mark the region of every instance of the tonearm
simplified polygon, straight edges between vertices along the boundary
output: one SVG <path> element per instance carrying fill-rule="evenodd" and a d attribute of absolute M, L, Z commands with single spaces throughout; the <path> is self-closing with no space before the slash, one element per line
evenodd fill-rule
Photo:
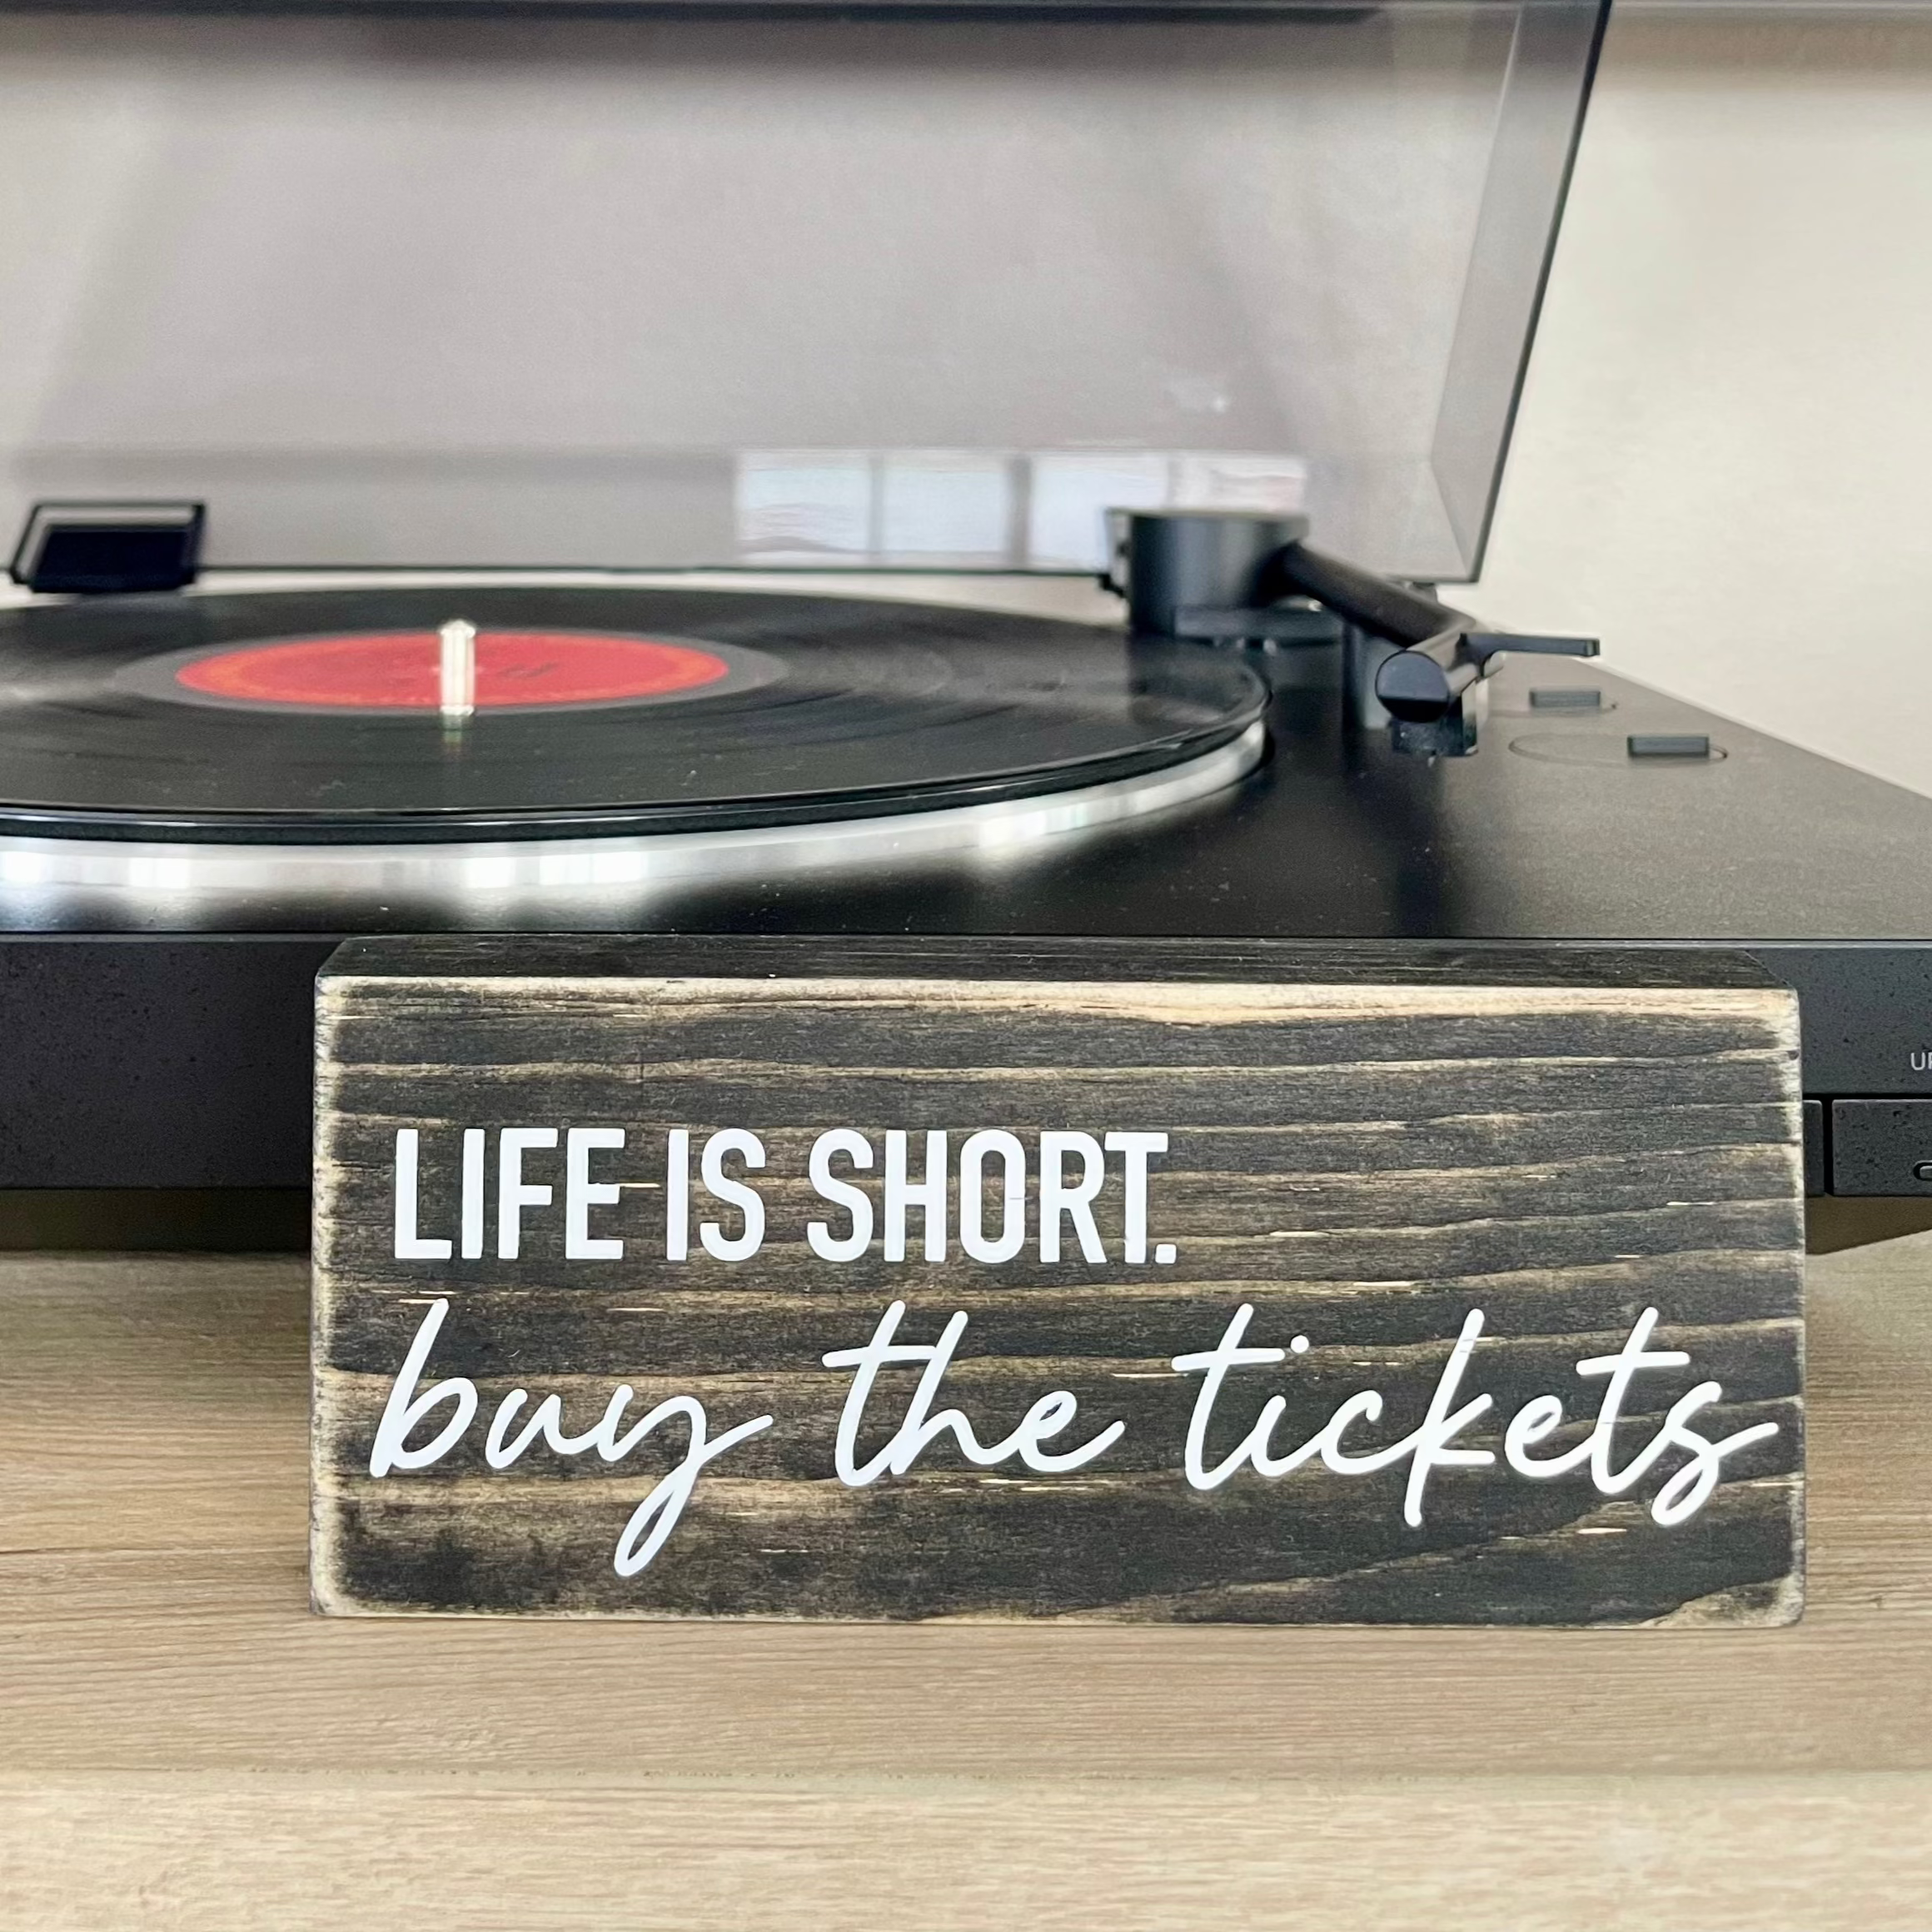
<path fill-rule="evenodd" d="M 1283 641 L 1307 635 L 1306 599 L 1321 605 L 1350 628 L 1347 646 L 1357 660 L 1360 723 L 1386 724 L 1397 749 L 1421 755 L 1464 755 L 1476 742 L 1476 690 L 1504 652 L 1594 657 L 1600 648 L 1595 639 L 1514 634 L 1495 630 L 1420 590 L 1312 549 L 1306 543 L 1307 519 L 1237 511 L 1115 512 L 1116 567 L 1105 581 L 1127 599 L 1129 628 L 1136 634 L 1231 645 Z"/>

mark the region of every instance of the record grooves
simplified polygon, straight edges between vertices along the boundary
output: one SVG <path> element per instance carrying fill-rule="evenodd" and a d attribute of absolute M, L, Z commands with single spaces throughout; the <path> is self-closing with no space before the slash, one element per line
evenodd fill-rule
<path fill-rule="evenodd" d="M 107 599 L 0 610 L 1 835 L 306 845 L 639 836 L 831 823 L 1036 797 L 1161 773 L 1252 733 L 1266 700 L 1260 681 L 1232 655 L 1193 645 L 1135 641 L 1102 627 L 920 605 L 740 590 L 481 585 L 448 589 L 329 590 Z M 439 626 L 459 618 L 477 627 L 476 711 L 453 724 L 435 708 L 432 654 Z"/>

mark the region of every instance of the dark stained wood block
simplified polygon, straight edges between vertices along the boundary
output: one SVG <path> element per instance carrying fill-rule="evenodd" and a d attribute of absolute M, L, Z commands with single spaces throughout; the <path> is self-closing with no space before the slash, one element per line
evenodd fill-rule
<path fill-rule="evenodd" d="M 1163 942 L 651 938 L 357 940 L 333 959 L 319 987 L 312 1580 L 317 1606 L 337 1612 L 1452 1623 L 1781 1622 L 1802 1604 L 1802 1175 L 1795 1000 L 1749 961 L 1721 953 Z M 938 1133 L 949 1175 L 938 1237 L 917 1195 Z M 862 1365 L 867 1344 L 926 1352 Z M 715 1456 L 694 1467 L 694 1419 Z M 906 1247 L 887 1254 L 897 1198 Z"/>

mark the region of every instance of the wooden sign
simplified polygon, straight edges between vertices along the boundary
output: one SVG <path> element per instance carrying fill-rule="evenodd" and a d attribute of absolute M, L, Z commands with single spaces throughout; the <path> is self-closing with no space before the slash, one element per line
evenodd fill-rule
<path fill-rule="evenodd" d="M 351 942 L 320 983 L 314 1359 L 313 1596 L 325 1611 L 863 1619 L 1037 1618 L 1252 1622 L 1781 1623 L 1801 1606 L 1801 1177 L 1795 1002 L 1745 960 L 1717 953 L 1297 947 L 1257 943 L 498 938 Z"/>

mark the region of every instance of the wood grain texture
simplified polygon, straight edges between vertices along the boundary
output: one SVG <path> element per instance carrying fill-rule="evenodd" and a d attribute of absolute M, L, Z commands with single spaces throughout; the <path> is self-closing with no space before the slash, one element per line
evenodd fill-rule
<path fill-rule="evenodd" d="M 305 1591 L 306 1273 L 298 1260 L 216 1257 L 0 1257 L 0 1922 L 44 1932 L 306 1932 L 446 1920 L 481 1927 L 675 1926 L 684 1932 L 849 1932 L 854 1926 L 1218 1928 L 1260 1924 L 1418 1932 L 1694 1924 L 1720 1932 L 1921 1932 L 1932 1888 L 1932 1235 L 1815 1260 L 1809 1316 L 1810 1603 L 1790 1631 L 1537 1631 L 585 1623 L 315 1619 Z"/>
<path fill-rule="evenodd" d="M 1705 1932 L 1923 1932 L 1932 1780 L 1842 1776 L 1799 1781 L 1732 1776 L 1696 1784 L 1654 1779 L 1618 1790 L 1489 1778 L 1272 1790 L 1214 1780 L 1179 1789 L 1086 1780 L 1024 1791 L 936 1780 L 786 1789 L 737 1782 L 636 1788 L 614 1779 L 575 1786 L 490 1776 L 463 1790 L 389 1780 L 64 1779 L 27 1788 L 0 1775 L 0 1898 L 32 1932 L 179 1926 L 197 1932 L 303 1932 L 439 1921 L 487 1932 L 620 1926 L 685 1932 L 803 1932 L 815 1927 L 932 1928 L 932 1932 L 1091 1932 L 1097 1922 L 1135 1932 L 1202 1927 L 1388 1928 L 1390 1932 L 1571 1932 L 1579 1923 L 1614 1932 L 1694 1925 Z M 74 1885 L 73 1860 L 83 1852 L 95 1862 L 87 1891 Z"/>
<path fill-rule="evenodd" d="M 1256 1621 L 1788 1621 L 1801 1602 L 1801 1231 L 1791 996 L 1723 955 L 1479 955 L 1373 949 L 1004 946 L 949 950 L 901 944 L 446 941 L 356 943 L 323 978 L 319 1032 L 314 1567 L 317 1602 L 335 1611 L 898 1618 L 983 1616 Z M 1373 1441 L 1391 1442 L 1421 1422 L 1470 1309 L 1487 1322 L 1464 1393 L 1495 1398 L 1461 1443 L 1497 1451 L 1506 1418 L 1544 1392 L 1569 1397 L 1568 1445 L 1588 1431 L 1575 1363 L 1616 1352 L 1645 1307 L 1692 1367 L 1639 1382 L 1616 1439 L 1626 1457 L 1692 1381 L 1721 1381 L 1708 1433 L 1771 1423 L 1690 1523 L 1662 1529 L 1646 1508 L 1674 1459 L 1627 1496 L 1601 1496 L 1584 1474 L 1535 1484 L 1499 1471 L 1437 1472 L 1419 1526 L 1402 1520 L 1405 1467 L 1342 1480 L 1318 1466 L 1202 1491 L 1180 1474 L 1195 1386 L 1171 1361 L 1212 1345 L 1245 1302 L 1258 1342 L 1306 1341 L 1292 1372 L 1229 1399 L 1217 1459 L 1278 1390 L 1277 1448 L 1309 1438 L 1347 1397 L 1372 1386 L 1387 1401 Z M 805 1245 L 804 1222 L 829 1211 L 804 1178 L 811 1140 L 831 1126 L 962 1136 L 976 1129 L 1164 1129 L 1155 1236 L 1178 1245 L 1173 1267 L 1124 1266 L 1119 1190 L 1095 1203 L 1109 1261 L 884 1262 L 829 1266 Z M 669 1459 L 653 1447 L 620 1466 L 537 1448 L 507 1471 L 483 1464 L 481 1423 L 431 1470 L 373 1478 L 370 1444 L 425 1307 L 451 1302 L 426 1376 L 467 1377 L 486 1417 L 512 1388 L 559 1396 L 570 1427 L 587 1427 L 619 1382 L 648 1404 L 695 1394 L 718 1428 L 763 1413 L 777 1420 L 706 1473 L 665 1552 L 640 1576 L 618 1575 L 612 1546 Z M 929 1342 L 956 1310 L 969 1327 L 944 1392 L 994 1438 L 1051 1388 L 1127 1432 L 1105 1459 L 1064 1476 L 977 1469 L 944 1442 L 899 1478 L 856 1489 L 833 1479 L 832 1442 L 848 1384 L 821 1357 L 864 1341 L 895 1297 L 907 1305 L 904 1338 Z M 515 1261 L 398 1262 L 391 1254 L 396 1129 L 422 1135 L 424 1226 L 453 1228 L 461 1131 L 510 1124 L 622 1126 L 629 1140 L 603 1171 L 625 1190 L 599 1227 L 627 1241 L 622 1262 L 565 1262 L 553 1214 Z M 665 1133 L 728 1126 L 760 1134 L 769 1231 L 754 1262 L 663 1261 Z M 881 1376 L 879 1412 L 895 1418 L 915 1377 Z"/>

